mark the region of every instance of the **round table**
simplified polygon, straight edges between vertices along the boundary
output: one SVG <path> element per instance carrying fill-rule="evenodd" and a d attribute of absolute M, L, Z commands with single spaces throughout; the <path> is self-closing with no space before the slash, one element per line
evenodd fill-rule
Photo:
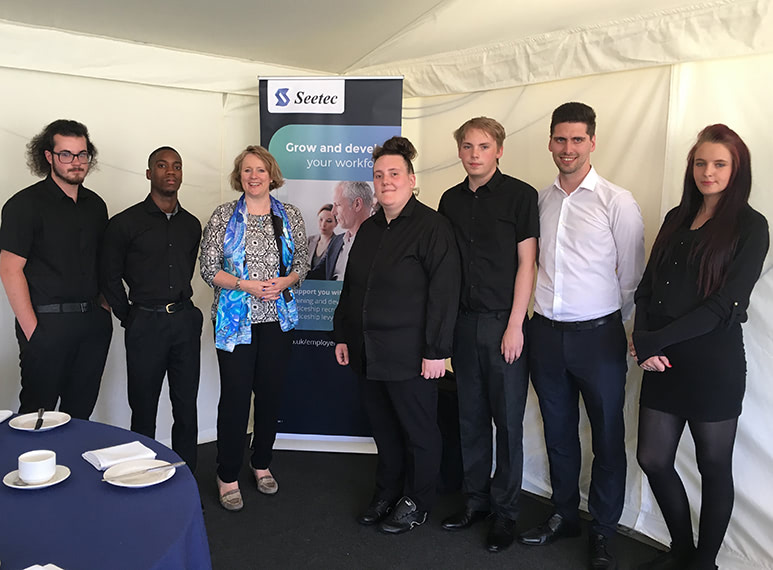
<path fill-rule="evenodd" d="M 33 449 L 51 449 L 57 453 L 57 464 L 69 467 L 71 474 L 65 481 L 47 488 L 30 490 L 14 489 L 0 484 L 0 515 L 3 521 L 0 537 L 0 569 L 17 570 L 36 564 L 52 563 L 69 570 L 211 569 L 211 560 L 196 481 L 187 467 L 178 468 L 174 476 L 161 484 L 144 488 L 122 488 L 101 481 L 103 474 L 82 458 L 83 452 L 138 440 L 157 453 L 157 459 L 173 462 L 181 460 L 172 450 L 154 440 L 127 430 L 99 423 L 73 419 L 67 424 L 45 432 L 18 431 L 9 426 L 9 420 L 0 425 L 0 477 L 18 468 L 17 459 L 20 454 Z"/>

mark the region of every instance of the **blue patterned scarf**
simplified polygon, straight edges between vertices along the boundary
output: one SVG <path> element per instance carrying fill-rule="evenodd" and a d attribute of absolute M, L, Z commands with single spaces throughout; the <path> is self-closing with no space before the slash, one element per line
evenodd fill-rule
<path fill-rule="evenodd" d="M 217 309 L 215 328 L 216 348 L 231 352 L 237 344 L 251 344 L 251 310 L 250 295 L 243 291 L 221 288 Z M 223 247 L 224 261 L 223 271 L 244 280 L 249 279 L 245 249 L 245 238 L 248 214 L 244 194 L 238 201 L 226 228 Z M 272 215 L 280 219 L 282 223 L 278 238 L 280 249 L 280 263 L 279 276 L 287 276 L 292 270 L 292 263 L 295 250 L 290 223 L 284 207 L 280 201 L 270 196 Z M 297 305 L 293 291 L 287 288 L 276 302 L 281 330 L 285 332 L 294 328 L 298 321 Z"/>

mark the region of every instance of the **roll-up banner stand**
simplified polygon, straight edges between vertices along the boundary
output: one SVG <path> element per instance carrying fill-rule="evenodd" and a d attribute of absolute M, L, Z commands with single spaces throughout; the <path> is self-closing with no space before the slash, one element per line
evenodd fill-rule
<path fill-rule="evenodd" d="M 261 145 L 267 148 L 277 160 L 285 180 L 284 186 L 274 191 L 276 197 L 299 208 L 304 217 L 307 235 L 312 238 L 320 233 L 320 209 L 334 202 L 334 191 L 341 182 L 354 181 L 367 182 L 372 196 L 372 150 L 390 137 L 401 134 L 402 94 L 402 78 L 329 78 L 270 77 L 259 79 Z M 336 273 L 322 262 L 296 291 L 300 321 L 294 333 L 292 354 L 279 417 L 277 448 L 340 451 L 373 451 L 368 423 L 360 402 L 356 376 L 349 367 L 342 367 L 336 363 L 331 335 L 333 314 L 342 288 L 341 265 Z M 340 220 L 333 232 L 340 234 L 347 232 Z M 340 239 L 331 239 L 331 245 L 340 245 Z"/>

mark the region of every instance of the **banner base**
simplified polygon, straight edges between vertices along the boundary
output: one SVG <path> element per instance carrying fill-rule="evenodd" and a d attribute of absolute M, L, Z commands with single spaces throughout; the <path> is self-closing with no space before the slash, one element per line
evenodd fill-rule
<path fill-rule="evenodd" d="M 340 436 L 278 433 L 273 449 L 278 450 L 304 451 L 377 454 L 377 449 L 374 440 L 368 437 Z"/>

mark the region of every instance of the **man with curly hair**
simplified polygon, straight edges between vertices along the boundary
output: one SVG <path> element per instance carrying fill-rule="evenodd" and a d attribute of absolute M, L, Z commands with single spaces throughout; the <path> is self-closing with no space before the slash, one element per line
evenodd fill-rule
<path fill-rule="evenodd" d="M 20 349 L 21 385 L 19 413 L 31 412 L 41 408 L 53 411 L 59 402 L 59 409 L 77 418 L 88 419 L 95 405 L 112 333 L 111 316 L 98 287 L 98 253 L 108 219 L 106 205 L 99 196 L 82 185 L 89 170 L 95 166 L 97 151 L 90 139 L 86 126 L 76 121 L 59 119 L 46 126 L 27 146 L 27 163 L 33 173 L 45 179 L 15 194 L 3 207 L 0 228 L 0 276 L 16 320 L 15 330 Z"/>

